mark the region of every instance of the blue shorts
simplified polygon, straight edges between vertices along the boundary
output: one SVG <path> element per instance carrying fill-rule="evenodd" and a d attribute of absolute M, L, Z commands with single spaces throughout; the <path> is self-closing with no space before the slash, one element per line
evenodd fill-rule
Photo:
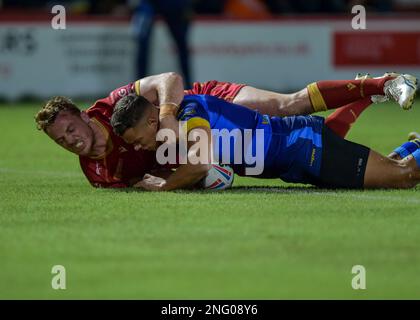
<path fill-rule="evenodd" d="M 284 118 L 276 117 L 271 117 L 272 135 L 271 142 L 264 163 L 265 165 L 263 175 L 266 178 L 280 178 L 286 182 L 299 183 L 309 183 L 314 184 L 316 180 L 320 175 L 323 145 L 322 135 L 324 126 L 324 118 L 315 116 L 293 116 Z"/>

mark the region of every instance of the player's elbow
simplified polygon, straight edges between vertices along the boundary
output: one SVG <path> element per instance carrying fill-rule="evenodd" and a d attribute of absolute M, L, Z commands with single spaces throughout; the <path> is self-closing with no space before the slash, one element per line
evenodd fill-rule
<path fill-rule="evenodd" d="M 166 79 L 172 82 L 183 83 L 183 79 L 181 75 L 175 72 L 169 72 L 164 74 Z"/>

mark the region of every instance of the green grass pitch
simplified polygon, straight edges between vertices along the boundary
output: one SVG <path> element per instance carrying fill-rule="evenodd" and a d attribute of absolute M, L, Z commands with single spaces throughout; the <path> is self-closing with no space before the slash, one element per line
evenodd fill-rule
<path fill-rule="evenodd" d="M 420 189 L 404 191 L 332 191 L 285 184 L 277 180 L 262 180 L 236 177 L 233 190 L 221 192 L 182 192 L 154 193 L 99 190 L 90 187 L 80 171 L 77 158 L 61 149 L 35 128 L 33 117 L 38 105 L 1 105 L 0 109 L 1 147 L 0 172 L 0 298 L 79 299 L 87 298 L 164 299 L 420 299 Z M 408 131 L 420 130 L 420 106 L 418 102 L 413 111 L 404 112 L 393 104 L 373 105 L 353 128 L 349 138 L 368 145 L 385 154 L 405 141 Z M 66 290 L 53 290 L 51 269 L 55 264 L 66 267 Z M 354 265 L 363 265 L 366 270 L 366 290 L 354 290 L 350 284 L 355 275 L 350 272 Z"/>

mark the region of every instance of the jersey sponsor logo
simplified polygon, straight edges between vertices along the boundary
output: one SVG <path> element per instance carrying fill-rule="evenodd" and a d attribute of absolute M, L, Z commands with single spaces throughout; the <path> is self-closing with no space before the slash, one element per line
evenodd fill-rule
<path fill-rule="evenodd" d="M 118 90 L 118 95 L 121 97 L 123 97 L 127 95 L 127 90 L 124 88 L 122 88 Z"/>
<path fill-rule="evenodd" d="M 263 118 L 261 123 L 264 124 L 269 124 L 269 117 L 267 115 L 263 115 Z"/>

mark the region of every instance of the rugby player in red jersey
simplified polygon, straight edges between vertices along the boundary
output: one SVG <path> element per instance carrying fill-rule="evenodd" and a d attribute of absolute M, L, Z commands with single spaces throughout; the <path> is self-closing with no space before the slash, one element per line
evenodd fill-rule
<path fill-rule="evenodd" d="M 154 104 L 162 106 L 163 112 L 167 103 L 170 109 L 181 102 L 184 94 L 182 80 L 177 74 L 167 73 L 141 79 L 112 91 L 107 97 L 97 101 L 85 111 L 81 111 L 71 100 L 63 97 L 56 97 L 50 100 L 36 115 L 36 121 L 38 128 L 43 130 L 48 136 L 65 149 L 79 156 L 80 165 L 89 182 L 95 187 L 102 187 L 121 188 L 128 187 L 142 178 L 145 173 L 153 171 L 156 166 L 155 153 L 144 150 L 138 150 L 132 146 L 127 144 L 119 137 L 114 134 L 110 125 L 110 120 L 114 106 L 118 100 L 130 93 L 140 94 L 140 85 L 145 97 Z"/>
<path fill-rule="evenodd" d="M 182 78 L 175 73 L 166 73 L 144 78 L 112 91 L 108 97 L 97 101 L 85 111 L 81 111 L 69 99 L 62 97 L 52 98 L 35 116 L 38 129 L 42 130 L 52 139 L 67 150 L 79 155 L 81 168 L 92 185 L 96 187 L 109 187 L 118 188 L 131 186 L 142 179 L 144 174 L 158 168 L 154 153 L 125 143 L 122 139 L 114 134 L 110 125 L 110 120 L 114 106 L 118 100 L 130 93 L 141 95 L 154 104 L 160 107 L 160 120 L 161 128 L 170 128 L 178 132 L 178 123 L 175 117 L 176 111 L 185 94 L 207 94 L 254 109 L 266 114 L 282 116 L 308 114 L 319 111 L 336 108 L 348 104 L 345 108 L 349 109 L 347 113 L 343 112 L 331 121 L 331 127 L 339 131 L 344 126 L 351 127 L 347 124 L 356 121 L 355 110 L 360 109 L 358 114 L 371 104 L 370 96 L 377 95 L 384 99 L 393 98 L 405 109 L 411 107 L 415 91 L 401 80 L 401 75 L 388 75 L 375 79 L 365 78 L 354 80 L 332 81 L 322 81 L 311 84 L 306 88 L 292 94 L 283 94 L 262 90 L 243 84 L 213 81 L 194 84 L 192 89 L 184 91 Z M 350 119 L 346 113 L 352 114 Z"/>

